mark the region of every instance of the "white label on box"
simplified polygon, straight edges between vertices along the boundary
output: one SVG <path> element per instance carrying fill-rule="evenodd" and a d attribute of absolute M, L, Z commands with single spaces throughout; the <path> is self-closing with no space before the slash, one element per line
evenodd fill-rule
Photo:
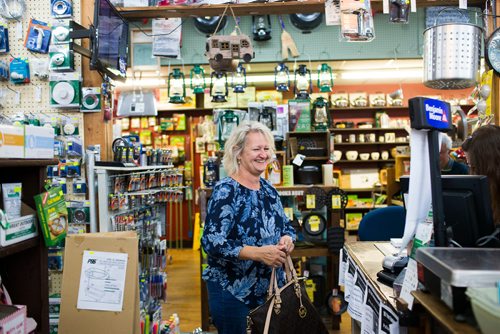
<path fill-rule="evenodd" d="M 25 334 L 25 325 L 26 313 L 25 306 L 21 306 L 25 309 L 24 310 L 21 308 L 17 311 L 12 314 L 1 320 L 0 327 L 1 333 L 16 334 Z"/>
<path fill-rule="evenodd" d="M 123 308 L 123 298 L 128 257 L 128 253 L 118 253 L 94 251 L 85 250 L 83 256 L 77 304 L 77 309 L 83 309 L 121 312 Z"/>
<path fill-rule="evenodd" d="M 20 242 L 29 239 L 38 235 L 37 222 L 34 215 L 29 215 L 27 216 L 23 216 L 19 218 L 13 219 L 9 221 L 9 227 L 6 229 L 0 228 L 0 246 L 6 246 Z"/>

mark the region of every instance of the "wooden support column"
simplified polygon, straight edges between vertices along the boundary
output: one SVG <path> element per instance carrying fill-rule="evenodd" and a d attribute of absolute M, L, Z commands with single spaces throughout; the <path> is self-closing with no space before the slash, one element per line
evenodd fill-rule
<path fill-rule="evenodd" d="M 112 140 L 112 121 L 104 121 L 104 102 L 100 113 L 86 113 L 84 116 L 84 146 L 99 144 L 101 147 L 101 161 L 112 160 L 111 148 Z M 82 56 L 82 65 L 83 87 L 100 87 L 103 81 L 101 75 L 96 71 L 91 71 L 89 67 L 89 59 Z M 89 27 L 93 23 L 94 13 L 94 0 L 81 0 L 81 15 L 80 24 L 85 27 Z M 82 46 L 89 48 L 89 41 L 85 39 L 82 39 Z"/>

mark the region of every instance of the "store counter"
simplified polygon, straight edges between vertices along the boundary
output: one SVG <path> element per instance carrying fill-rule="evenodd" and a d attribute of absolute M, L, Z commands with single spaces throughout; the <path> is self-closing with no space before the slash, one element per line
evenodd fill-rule
<path fill-rule="evenodd" d="M 339 283 L 344 286 L 344 297 L 349 302 L 348 311 L 352 319 L 352 333 L 379 333 L 379 328 L 383 333 L 403 332 L 407 329 L 408 333 L 440 333 L 445 331 L 452 333 L 480 333 L 477 329 L 467 324 L 456 322 L 453 317 L 453 312 L 439 299 L 421 291 L 412 292 L 415 299 L 412 311 L 397 311 L 396 300 L 393 289 L 377 280 L 377 274 L 382 268 L 382 262 L 385 256 L 391 254 L 394 249 L 389 242 L 371 242 L 358 242 L 346 243 L 340 256 Z"/>

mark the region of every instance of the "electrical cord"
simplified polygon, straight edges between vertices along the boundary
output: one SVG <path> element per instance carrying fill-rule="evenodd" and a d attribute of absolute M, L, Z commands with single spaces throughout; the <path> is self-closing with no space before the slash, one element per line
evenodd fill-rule
<path fill-rule="evenodd" d="M 499 242 L 498 236 L 500 235 L 500 227 L 497 227 L 493 233 L 487 236 L 484 236 L 480 238 L 476 241 L 476 245 L 480 247 L 482 247 L 488 244 L 489 242 L 494 241 Z"/>

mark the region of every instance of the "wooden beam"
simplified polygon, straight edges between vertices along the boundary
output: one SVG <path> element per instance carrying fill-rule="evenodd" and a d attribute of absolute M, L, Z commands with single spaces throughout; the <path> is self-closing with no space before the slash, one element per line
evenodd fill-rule
<path fill-rule="evenodd" d="M 84 113 L 84 146 L 100 144 L 101 150 L 101 160 L 112 160 L 111 148 L 112 136 L 112 121 L 104 121 L 104 113 L 102 109 L 101 112 L 95 113 Z M 96 71 L 90 70 L 88 58 L 82 57 L 82 65 L 83 87 L 100 87 L 103 81 L 101 75 Z M 81 22 L 86 22 L 88 18 L 94 18 L 94 0 L 81 0 Z M 85 39 L 81 39 L 82 46 L 88 48 L 89 46 L 89 41 Z M 88 22 L 87 25 L 89 25 L 93 22 Z"/>

